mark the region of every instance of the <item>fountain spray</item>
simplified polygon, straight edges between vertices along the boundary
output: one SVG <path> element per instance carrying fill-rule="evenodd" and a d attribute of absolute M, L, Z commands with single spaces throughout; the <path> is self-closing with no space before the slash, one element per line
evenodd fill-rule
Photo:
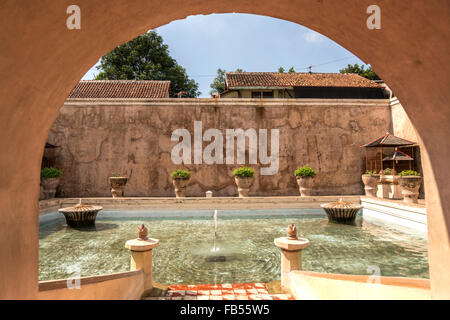
<path fill-rule="evenodd" d="M 214 241 L 213 250 L 211 251 L 215 252 L 219 250 L 216 246 L 217 232 L 217 222 L 218 210 L 215 210 L 214 213 L 213 217 L 214 221 Z"/>

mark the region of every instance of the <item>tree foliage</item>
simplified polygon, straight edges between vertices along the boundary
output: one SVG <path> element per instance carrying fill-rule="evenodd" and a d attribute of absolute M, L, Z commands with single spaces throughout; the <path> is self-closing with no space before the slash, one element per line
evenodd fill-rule
<path fill-rule="evenodd" d="M 339 70 L 340 73 L 355 73 L 360 75 L 361 76 L 371 80 L 381 80 L 378 75 L 374 72 L 370 66 L 369 66 L 368 70 L 367 68 L 366 70 L 364 65 L 353 64 L 355 65 L 348 64 L 346 68 Z"/>
<path fill-rule="evenodd" d="M 176 60 L 171 57 L 169 53 L 168 47 L 163 41 L 162 37 L 158 35 L 155 31 L 150 31 L 126 43 L 119 46 L 101 58 L 100 64 L 97 68 L 100 72 L 95 78 L 99 80 L 171 80 L 170 96 L 174 98 L 179 91 L 186 91 L 189 97 L 196 97 L 200 95 L 197 82 L 187 76 L 186 69 L 179 65 Z"/>
<path fill-rule="evenodd" d="M 219 68 L 217 71 L 217 74 L 210 86 L 212 89 L 210 92 L 211 96 L 214 93 L 219 93 L 219 94 L 225 91 L 225 79 L 226 71 L 224 68 L 223 70 Z M 234 71 L 236 72 L 243 72 L 245 71 L 239 68 Z"/>
<path fill-rule="evenodd" d="M 278 69 L 278 73 L 284 73 L 285 71 L 286 70 L 282 67 L 279 67 Z"/>

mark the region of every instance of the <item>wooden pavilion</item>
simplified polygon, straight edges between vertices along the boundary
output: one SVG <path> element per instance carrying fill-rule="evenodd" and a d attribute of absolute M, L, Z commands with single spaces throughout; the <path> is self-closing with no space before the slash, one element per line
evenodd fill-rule
<path fill-rule="evenodd" d="M 378 138 L 369 143 L 361 146 L 365 148 L 366 164 L 366 170 L 373 171 L 379 173 L 387 168 L 391 168 L 394 175 L 404 170 L 415 170 L 415 163 L 414 159 L 415 149 L 418 145 L 414 142 L 400 138 L 388 132 L 385 135 Z"/>

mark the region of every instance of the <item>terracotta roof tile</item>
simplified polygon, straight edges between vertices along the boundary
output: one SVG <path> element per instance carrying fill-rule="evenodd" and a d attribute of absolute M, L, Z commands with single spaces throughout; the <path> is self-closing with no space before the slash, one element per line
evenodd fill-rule
<path fill-rule="evenodd" d="M 132 80 L 85 80 L 79 82 L 71 92 L 68 98 L 169 98 L 169 93 L 170 81 L 164 81 L 142 80 L 138 81 Z"/>
<path fill-rule="evenodd" d="M 355 74 L 345 73 L 289 73 L 267 72 L 228 72 L 226 75 L 226 80 L 227 88 L 232 89 L 242 87 L 292 87 L 296 86 L 329 87 L 372 87 L 377 88 L 381 86 L 375 82 Z"/>

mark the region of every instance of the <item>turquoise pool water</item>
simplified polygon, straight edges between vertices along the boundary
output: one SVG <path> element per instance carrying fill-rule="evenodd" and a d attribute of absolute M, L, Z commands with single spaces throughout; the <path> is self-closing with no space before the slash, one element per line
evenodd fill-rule
<path fill-rule="evenodd" d="M 39 280 L 67 278 L 77 271 L 83 276 L 104 274 L 129 270 L 130 254 L 124 247 L 126 241 L 136 237 L 136 229 L 143 222 L 148 228 L 150 237 L 160 239 L 160 245 L 153 251 L 154 281 L 170 284 L 265 282 L 280 279 L 280 251 L 273 243 L 273 239 L 284 235 L 288 224 L 294 223 L 302 235 L 311 241 L 311 246 L 303 251 L 303 269 L 311 271 L 350 274 L 372 274 L 371 269 L 378 268 L 383 276 L 395 276 L 428 278 L 427 241 L 423 234 L 412 231 L 402 231 L 389 226 L 369 223 L 359 216 L 355 225 L 330 224 L 321 209 L 274 210 L 219 210 L 217 241 L 218 252 L 212 252 L 214 235 L 213 211 L 200 210 L 176 211 L 161 210 L 139 211 L 103 211 L 99 213 L 95 230 L 75 230 L 67 227 L 63 215 L 53 214 L 57 218 L 41 224 L 39 235 Z M 221 259 L 214 259 L 215 255 L 220 255 Z"/>

